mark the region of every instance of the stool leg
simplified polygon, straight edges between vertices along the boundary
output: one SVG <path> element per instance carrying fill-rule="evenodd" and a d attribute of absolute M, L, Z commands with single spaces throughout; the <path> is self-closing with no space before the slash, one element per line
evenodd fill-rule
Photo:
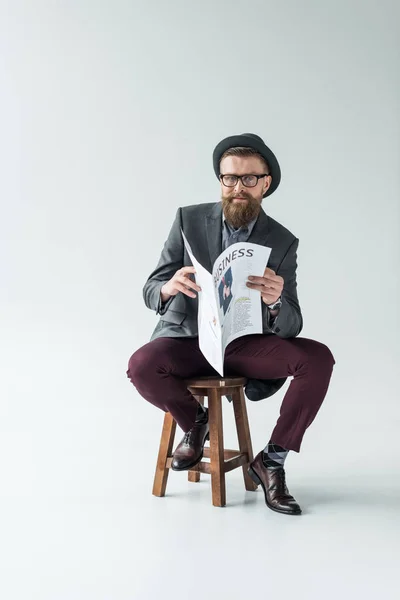
<path fill-rule="evenodd" d="M 164 419 L 162 432 L 158 455 L 157 464 L 154 480 L 152 493 L 156 496 L 161 497 L 165 495 L 169 471 L 169 470 L 166 466 L 167 458 L 171 455 L 175 436 L 176 426 L 176 422 L 170 413 L 166 413 Z"/>
<path fill-rule="evenodd" d="M 222 507 L 226 505 L 226 499 L 224 453 L 222 417 L 222 407 L 220 391 L 211 387 L 208 391 L 209 423 L 210 423 L 210 464 L 212 492 L 212 501 L 214 506 Z"/>
<path fill-rule="evenodd" d="M 232 399 L 234 410 L 240 452 L 244 452 L 247 453 L 249 462 L 253 461 L 253 454 L 251 438 L 243 387 L 235 388 L 232 395 Z M 248 463 L 242 466 L 245 488 L 247 491 L 254 491 L 257 489 L 257 485 L 253 481 L 248 474 Z"/>
<path fill-rule="evenodd" d="M 200 472 L 198 471 L 189 471 L 188 474 L 188 481 L 191 482 L 199 482 L 200 480 Z M 194 396 L 200 404 L 204 405 L 204 396 L 196 396 L 198 395 Z"/>
<path fill-rule="evenodd" d="M 191 482 L 199 482 L 200 480 L 200 472 L 198 471 L 189 471 L 188 474 L 188 481 Z"/>

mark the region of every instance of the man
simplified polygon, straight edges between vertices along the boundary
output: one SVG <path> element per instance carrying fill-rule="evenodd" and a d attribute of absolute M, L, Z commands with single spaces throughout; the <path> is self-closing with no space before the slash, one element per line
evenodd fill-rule
<path fill-rule="evenodd" d="M 290 449 L 299 452 L 304 433 L 315 417 L 325 397 L 335 361 L 328 347 L 316 341 L 298 337 L 303 323 L 297 295 L 296 275 L 298 239 L 284 227 L 265 213 L 261 207 L 262 200 L 276 191 L 281 179 L 280 167 L 274 154 L 257 135 L 247 133 L 226 138 L 217 145 L 213 154 L 213 166 L 221 186 L 221 203 L 186 206 L 179 209 L 157 266 L 148 279 L 143 289 L 145 304 L 161 316 L 150 342 L 135 352 L 129 362 L 127 374 L 139 393 L 149 402 L 171 414 L 185 433 L 173 456 L 172 470 L 188 470 L 202 459 L 204 443 L 209 437 L 208 411 L 200 405 L 187 389 L 184 380 L 198 376 L 217 375 L 199 350 L 197 322 L 197 294 L 201 291 L 193 279 L 194 269 L 184 246 L 181 233 L 182 228 L 198 261 L 211 272 L 213 263 L 222 250 L 236 242 L 251 242 L 273 248 L 263 277 L 249 277 L 248 287 L 259 291 L 263 315 L 263 334 L 243 336 L 231 342 L 225 351 L 224 374 L 247 377 L 246 396 L 254 401 L 270 396 L 281 387 L 289 375 L 293 378 L 281 405 L 280 415 L 268 443 L 249 466 L 249 474 L 263 489 L 267 506 L 281 514 L 300 515 L 302 510 L 286 486 L 284 464 Z"/>
<path fill-rule="evenodd" d="M 230 304 L 230 302 L 233 296 L 232 291 L 232 285 L 233 281 L 232 274 L 232 270 L 230 266 L 226 272 L 224 276 L 222 276 L 220 284 L 218 289 L 219 293 L 220 307 L 224 308 L 223 309 L 223 314 L 225 315 Z"/>

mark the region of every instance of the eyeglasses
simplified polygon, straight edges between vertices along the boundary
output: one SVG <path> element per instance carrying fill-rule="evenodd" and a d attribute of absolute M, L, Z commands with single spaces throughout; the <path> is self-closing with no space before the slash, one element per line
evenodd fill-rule
<path fill-rule="evenodd" d="M 220 179 L 225 187 L 235 187 L 239 179 L 241 180 L 242 184 L 246 187 L 255 187 L 258 183 L 259 179 L 270 175 L 266 173 L 259 175 L 246 175 L 240 176 L 228 174 L 220 175 Z"/>

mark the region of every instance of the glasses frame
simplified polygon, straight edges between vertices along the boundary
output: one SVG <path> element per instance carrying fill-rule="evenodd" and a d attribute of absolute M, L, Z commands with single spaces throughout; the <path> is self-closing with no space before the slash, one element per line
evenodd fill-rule
<path fill-rule="evenodd" d="M 226 187 L 231 188 L 236 186 L 238 182 L 239 178 L 244 187 L 248 187 L 250 188 L 255 187 L 257 186 L 260 179 L 264 177 L 268 177 L 272 175 L 265 173 L 260 175 L 252 174 L 247 174 L 240 176 L 233 174 L 225 173 L 227 174 L 220 174 L 219 178 L 222 184 Z M 243 180 L 243 177 L 250 177 L 248 176 L 256 177 L 257 181 L 255 185 L 254 186 L 246 185 Z M 236 177 L 236 182 L 232 185 L 226 185 L 222 179 L 226 176 Z"/>

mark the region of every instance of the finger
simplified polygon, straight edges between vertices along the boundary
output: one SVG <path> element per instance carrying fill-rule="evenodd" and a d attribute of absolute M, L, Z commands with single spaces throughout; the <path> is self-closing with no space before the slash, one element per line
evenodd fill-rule
<path fill-rule="evenodd" d="M 269 303 L 270 303 L 277 298 L 280 294 L 280 292 L 275 290 L 270 289 L 266 289 L 265 286 L 251 286 L 251 289 L 255 289 L 255 290 L 260 292 L 262 298 L 266 298 L 271 299 Z"/>
<path fill-rule="evenodd" d="M 271 281 L 279 282 L 283 281 L 283 278 L 279 276 L 268 273 L 264 273 L 263 277 L 268 280 Z"/>
<path fill-rule="evenodd" d="M 266 267 L 265 270 L 265 274 L 271 275 L 275 276 L 276 275 L 275 271 L 268 267 Z"/>
<path fill-rule="evenodd" d="M 269 283 L 271 280 L 265 277 L 255 276 L 249 276 L 248 278 L 251 283 L 253 283 L 261 285 L 266 285 L 268 281 Z"/>
<path fill-rule="evenodd" d="M 185 266 L 187 267 L 183 267 L 177 272 L 181 274 L 188 273 L 196 273 L 195 267 L 191 266 Z"/>
<path fill-rule="evenodd" d="M 279 275 L 275 274 L 272 270 L 266 269 L 264 272 L 263 276 L 269 279 L 275 280 L 276 281 L 280 280 L 283 281 L 283 278 Z"/>
<path fill-rule="evenodd" d="M 266 276 L 265 274 L 262 276 L 249 276 L 248 279 L 252 281 L 263 280 L 264 280 L 277 283 L 282 283 L 284 279 L 279 276 L 272 276 L 267 274 Z"/>
<path fill-rule="evenodd" d="M 247 282 L 247 286 L 252 288 L 255 289 L 260 289 L 278 291 L 280 289 L 279 285 L 275 282 L 272 282 L 263 278 L 257 278 L 253 281 L 249 282 Z"/>
<path fill-rule="evenodd" d="M 177 289 L 182 293 L 192 298 L 196 298 L 196 294 L 190 290 L 182 284 L 178 283 L 176 286 Z"/>
<path fill-rule="evenodd" d="M 248 282 L 247 285 L 250 289 L 253 289 L 259 291 L 263 293 L 266 293 L 267 290 L 265 286 L 263 285 L 253 284 Z M 271 290 L 271 294 L 273 292 L 272 288 Z"/>
<path fill-rule="evenodd" d="M 201 291 L 201 288 L 193 281 L 190 278 L 182 276 L 178 279 L 179 282 L 188 287 L 197 291 Z"/>

